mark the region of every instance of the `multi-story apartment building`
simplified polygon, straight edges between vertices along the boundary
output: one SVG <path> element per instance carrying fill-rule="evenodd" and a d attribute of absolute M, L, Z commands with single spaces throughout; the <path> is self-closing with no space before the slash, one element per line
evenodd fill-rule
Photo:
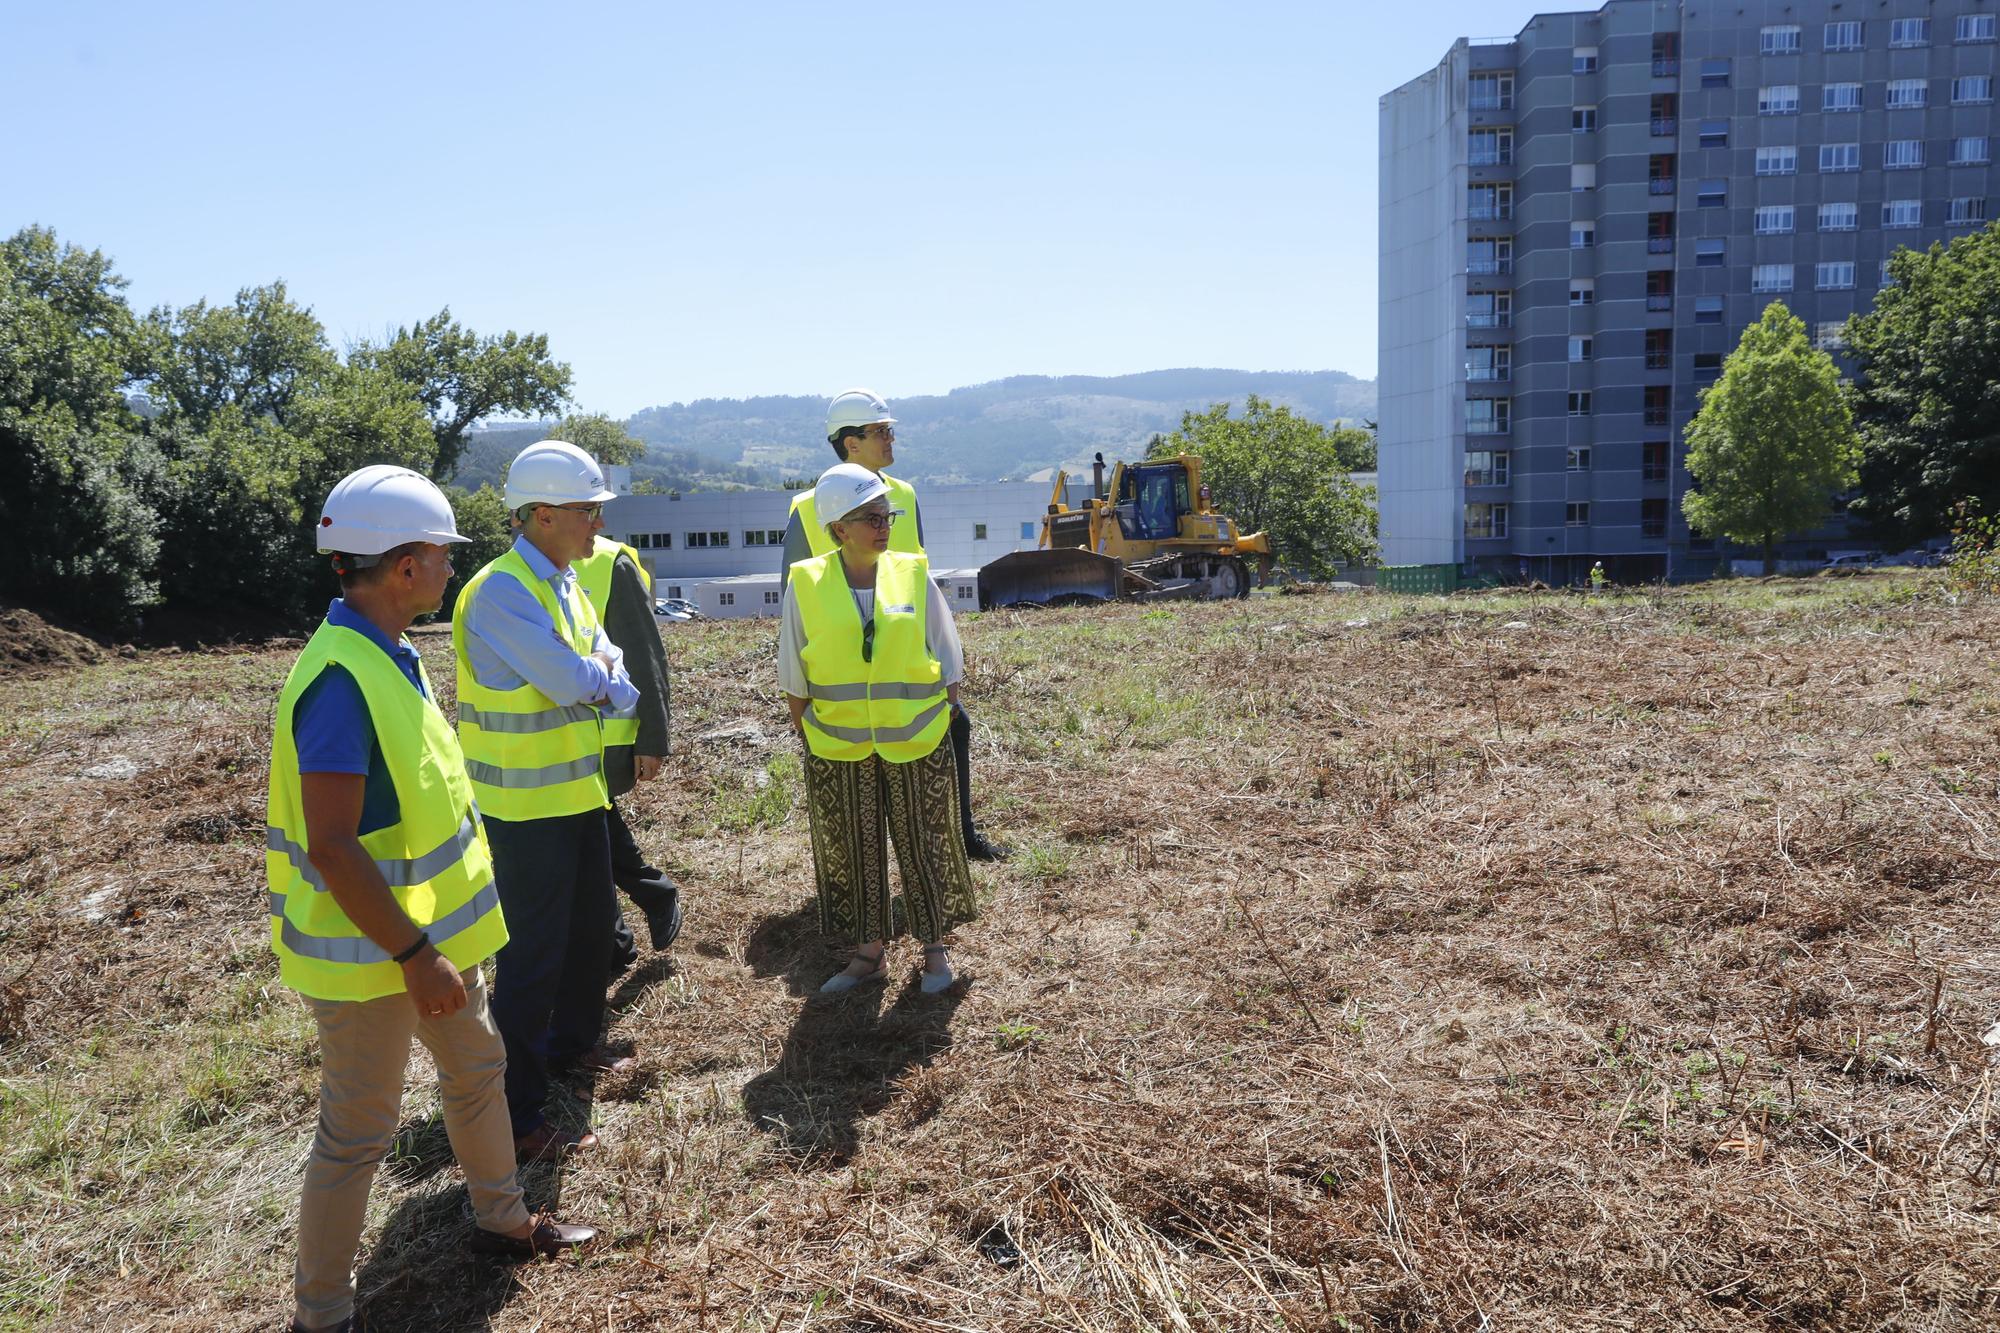
<path fill-rule="evenodd" d="M 1837 354 L 1840 323 L 1870 305 L 1892 251 L 1956 237 L 2000 215 L 1993 174 L 1998 0 L 1734 0 L 1727 4 L 1611 0 L 1596 11 L 1538 15 L 1512 39 L 1457 41 L 1437 68 L 1381 99 L 1379 482 L 1384 561 L 1567 583 L 1601 559 L 1618 580 L 1703 577 L 1725 553 L 1686 529 L 1683 429 L 1744 328 L 1777 298 Z"/>

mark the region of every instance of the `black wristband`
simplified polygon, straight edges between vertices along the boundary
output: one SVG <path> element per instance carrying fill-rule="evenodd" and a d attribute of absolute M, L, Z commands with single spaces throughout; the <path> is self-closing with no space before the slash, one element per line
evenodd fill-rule
<path fill-rule="evenodd" d="M 427 932 L 420 932 L 419 936 L 410 946 L 400 953 L 393 956 L 393 961 L 400 965 L 408 962 L 430 943 Z"/>

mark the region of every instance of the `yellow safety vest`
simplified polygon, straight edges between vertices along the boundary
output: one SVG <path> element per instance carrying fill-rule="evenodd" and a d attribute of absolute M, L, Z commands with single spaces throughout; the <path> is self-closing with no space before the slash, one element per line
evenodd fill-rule
<path fill-rule="evenodd" d="M 904 511 L 893 523 L 890 534 L 889 550 L 918 555 L 926 554 L 918 538 L 916 515 L 916 496 L 913 488 L 907 483 L 883 473 L 877 475 L 887 484 L 891 509 Z M 836 549 L 824 523 L 818 518 L 811 488 L 796 494 L 791 505 L 791 513 L 799 517 L 812 554 L 816 556 L 826 555 Z M 840 516 L 835 516 L 831 521 L 838 521 Z"/>
<path fill-rule="evenodd" d="M 333 663 L 347 669 L 361 691 L 399 801 L 399 821 L 359 837 L 409 920 L 428 933 L 433 946 L 463 972 L 494 954 L 509 939 L 493 879 L 491 856 L 457 740 L 434 701 L 426 674 L 421 695 L 378 645 L 354 630 L 323 623 L 297 659 L 279 696 L 269 778 L 265 861 L 272 939 L 284 984 L 317 999 L 361 1001 L 405 991 L 402 968 L 352 923 L 311 863 L 293 725 L 300 695 Z"/>
<path fill-rule="evenodd" d="M 593 555 L 573 564 L 580 585 L 602 624 L 608 619 L 606 612 L 616 560 L 620 554 L 626 555 L 640 574 L 649 597 L 653 587 L 652 576 L 634 548 L 599 535 L 595 537 Z M 603 743 L 606 748 L 636 745 L 639 726 L 636 702 L 630 709 L 606 710 L 603 714 Z"/>
<path fill-rule="evenodd" d="M 513 578 L 534 596 L 556 630 L 582 658 L 593 651 L 598 622 L 589 600 L 578 591 L 567 597 L 568 616 L 559 608 L 552 587 L 534 574 L 517 550 L 511 549 L 469 579 L 456 602 L 452 628 L 458 682 L 458 732 L 474 794 L 484 814 L 507 821 L 554 818 L 610 805 L 603 767 L 603 727 L 597 707 L 587 704 L 558 705 L 530 683 L 502 691 L 479 684 L 471 667 L 465 638 L 469 610 L 488 578 L 498 574 Z"/>
<path fill-rule="evenodd" d="M 929 596 L 928 562 L 924 555 L 886 551 L 877 565 L 871 652 L 864 661 L 864 626 L 838 554 L 815 556 L 791 567 L 791 581 L 806 641 L 802 653 L 810 701 L 801 719 L 813 754 L 828 760 L 855 761 L 877 753 L 890 762 L 910 762 L 929 755 L 949 730 L 950 710 L 939 661 L 930 654 L 926 636 Z"/>

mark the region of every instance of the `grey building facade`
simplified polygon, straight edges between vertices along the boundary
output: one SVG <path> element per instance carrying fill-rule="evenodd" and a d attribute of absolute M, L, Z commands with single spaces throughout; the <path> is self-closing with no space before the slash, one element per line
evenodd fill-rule
<path fill-rule="evenodd" d="M 1891 252 L 1960 236 L 2000 216 L 1992 165 L 1998 0 L 1734 0 L 1728 4 L 1612 0 L 1596 11 L 1537 15 L 1515 38 L 1455 43 L 1437 68 L 1383 97 L 1381 105 L 1380 503 L 1385 564 L 1456 565 L 1467 572 L 1574 582 L 1598 559 L 1620 580 L 1705 577 L 1727 553 L 1686 529 L 1683 430 L 1744 328 L 1780 299 L 1836 354 L 1839 324 L 1870 305 Z"/>

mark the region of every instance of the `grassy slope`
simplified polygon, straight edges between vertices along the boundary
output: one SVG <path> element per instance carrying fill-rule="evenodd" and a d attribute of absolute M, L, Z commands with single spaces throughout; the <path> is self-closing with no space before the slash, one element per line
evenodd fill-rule
<path fill-rule="evenodd" d="M 828 1007 L 803 1002 L 838 959 L 815 935 L 797 762 L 780 733 L 768 624 L 672 626 L 677 757 L 632 817 L 688 890 L 691 922 L 679 948 L 616 985 L 616 1035 L 640 1044 L 643 1075 L 578 1102 L 607 1147 L 529 1190 L 611 1233 L 581 1261 L 494 1271 L 458 1255 L 466 1211 L 419 1053 L 399 1152 L 378 1183 L 360 1280 L 375 1328 L 1214 1328 L 1514 1327 L 1989 1328 L 1994 1306 L 1996 1124 L 1979 1032 L 2000 1010 L 1991 894 L 1999 865 L 2000 607 L 1951 604 L 1933 582 L 1857 578 L 1612 597 L 1280 597 L 1238 605 L 994 615 L 968 620 L 980 812 L 1022 854 L 977 874 L 990 911 L 962 935 L 963 995 L 924 1000 L 903 968 L 887 991 Z M 150 655 L 0 688 L 0 983 L 0 1148 L 0 1326 L 275 1328 L 287 1303 L 294 1194 L 314 1115 L 311 1025 L 274 979 L 260 917 L 263 766 L 271 706 L 294 644 L 245 655 Z M 430 636 L 426 656 L 449 693 L 448 642 Z"/>

